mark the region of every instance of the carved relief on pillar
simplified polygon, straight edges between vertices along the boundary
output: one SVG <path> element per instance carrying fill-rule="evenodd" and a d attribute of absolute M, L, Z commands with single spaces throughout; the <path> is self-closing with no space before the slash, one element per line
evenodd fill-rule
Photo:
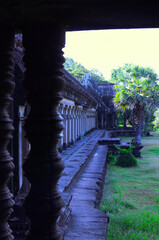
<path fill-rule="evenodd" d="M 27 137 L 31 145 L 31 150 L 24 165 L 24 171 L 31 184 L 31 189 L 25 204 L 26 209 L 31 221 L 31 230 L 28 236 L 28 240 L 42 240 L 46 239 L 55 240 L 61 240 L 62 238 L 57 228 L 57 220 L 60 214 L 60 210 L 63 205 L 63 203 L 57 189 L 57 184 L 64 166 L 58 154 L 57 146 L 58 142 L 61 137 L 61 133 L 63 129 L 63 121 L 61 116 L 57 110 L 59 102 L 62 98 L 60 92 L 63 88 L 64 84 L 63 73 L 63 65 L 64 61 L 62 49 L 64 47 L 65 39 L 65 27 L 59 24 L 54 24 L 43 23 L 39 24 L 33 24 L 24 26 L 23 33 L 25 52 L 25 56 L 24 60 L 26 64 L 27 71 L 25 76 L 24 85 L 28 92 L 27 100 L 31 108 L 31 110 L 25 125 Z"/>
<path fill-rule="evenodd" d="M 11 95 L 14 88 L 14 82 L 12 81 L 13 77 L 13 58 L 14 36 L 14 31 L 8 26 L 0 26 L 0 35 L 1 33 L 0 40 L 0 239 L 10 240 L 13 239 L 12 232 L 7 222 L 13 210 L 12 209 L 14 202 L 12 198 L 12 194 L 10 192 L 8 188 L 8 184 L 9 180 L 13 175 L 14 165 L 11 157 L 8 151 L 8 145 L 12 137 L 13 126 L 12 125 L 12 121 L 10 118 L 8 108 L 13 99 L 12 99 Z"/>

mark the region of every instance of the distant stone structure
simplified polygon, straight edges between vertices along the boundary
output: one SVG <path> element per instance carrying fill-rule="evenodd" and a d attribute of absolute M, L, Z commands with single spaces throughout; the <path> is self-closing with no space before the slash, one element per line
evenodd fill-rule
<path fill-rule="evenodd" d="M 98 108 L 97 106 L 98 112 L 98 127 L 102 129 L 114 129 L 116 126 L 116 110 L 113 101 L 114 96 L 115 98 L 115 91 L 114 84 L 106 82 L 107 83 L 96 83 L 96 82 L 92 76 L 92 75 L 88 73 L 88 74 L 85 75 L 81 82 L 81 83 L 96 99 L 98 103 Z"/>

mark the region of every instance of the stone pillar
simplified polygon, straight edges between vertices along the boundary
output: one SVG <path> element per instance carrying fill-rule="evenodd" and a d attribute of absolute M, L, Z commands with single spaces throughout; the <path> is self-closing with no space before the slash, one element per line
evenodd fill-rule
<path fill-rule="evenodd" d="M 81 139 L 82 133 L 82 111 L 83 107 L 82 106 L 78 106 L 79 112 L 79 139 Z"/>
<path fill-rule="evenodd" d="M 79 116 L 79 111 L 77 106 L 76 109 L 76 140 L 78 140 L 79 134 L 78 136 L 79 132 L 78 134 L 79 126 L 79 118 L 78 120 Z"/>
<path fill-rule="evenodd" d="M 64 123 L 64 128 L 65 126 L 63 133 L 63 148 L 66 149 L 67 147 L 68 139 L 67 141 L 68 129 L 68 123 L 67 125 L 68 119 L 68 107 L 69 106 L 65 105 L 63 113 Z"/>
<path fill-rule="evenodd" d="M 68 115 L 67 128 L 68 128 L 67 131 L 67 140 L 68 144 L 66 145 L 70 146 L 71 144 L 71 117 L 72 119 L 71 112 L 71 106 L 69 106 L 68 109 Z"/>
<path fill-rule="evenodd" d="M 88 110 L 87 108 L 86 115 L 86 134 L 89 130 L 89 119 Z"/>
<path fill-rule="evenodd" d="M 71 143 L 73 144 L 75 141 L 75 133 L 74 135 L 75 129 L 75 112 L 74 114 L 75 109 L 76 108 L 72 107 L 71 114 L 72 118 L 71 119 Z"/>
<path fill-rule="evenodd" d="M 62 136 L 60 140 L 61 144 L 61 149 L 62 151 L 63 144 L 64 132 L 63 130 L 61 134 Z M 63 116 L 64 109 L 64 105 L 62 103 L 61 105 L 61 115 Z"/>
<path fill-rule="evenodd" d="M 85 135 L 86 131 L 86 109 L 83 109 L 83 135 Z"/>
<path fill-rule="evenodd" d="M 74 139 L 76 142 L 77 138 L 77 107 L 75 107 L 74 112 Z"/>
<path fill-rule="evenodd" d="M 81 127 L 81 133 L 83 137 L 85 131 L 84 130 L 84 110 L 83 108 L 81 115 L 81 124 L 82 122 Z"/>
<path fill-rule="evenodd" d="M 30 240 L 42 240 L 46 239 L 53 240 L 61 240 L 62 238 L 57 226 L 57 220 L 60 214 L 60 210 L 63 205 L 63 202 L 57 189 L 57 184 L 64 166 L 59 155 L 58 156 L 57 146 L 58 142 L 61 137 L 61 132 L 63 128 L 63 123 L 61 115 L 58 113 L 57 108 L 59 103 L 62 98 L 60 92 L 63 88 L 64 84 L 63 73 L 63 67 L 64 59 L 62 49 L 64 47 L 65 39 L 65 27 L 59 24 L 37 23 L 24 25 L 23 34 L 25 53 L 24 61 L 25 61 L 27 70 L 25 76 L 24 85 L 28 92 L 27 101 L 31 108 L 31 110 L 25 125 L 27 137 L 31 145 L 31 149 L 24 165 L 24 171 L 31 184 L 31 189 L 25 203 L 26 212 L 30 219 L 31 223 L 31 229 L 27 239 Z"/>
<path fill-rule="evenodd" d="M 8 184 L 9 180 L 13 175 L 14 166 L 13 161 L 8 151 L 8 145 L 12 137 L 12 133 L 13 129 L 12 122 L 11 118 L 10 118 L 8 109 L 10 104 L 13 100 L 11 96 L 12 92 L 14 88 L 14 82 L 12 81 L 13 77 L 13 57 L 14 37 L 14 33 L 13 29 L 8 26 L 4 26 L 0 25 L 0 239 L 10 240 L 13 239 L 12 232 L 7 222 L 13 210 L 12 208 L 14 203 L 12 196 L 8 188 Z"/>
<path fill-rule="evenodd" d="M 77 120 L 76 133 L 76 137 L 78 141 L 79 138 L 79 110 L 77 106 L 77 109 L 76 114 Z"/>
<path fill-rule="evenodd" d="M 90 131 L 90 108 L 88 111 L 88 131 Z"/>
<path fill-rule="evenodd" d="M 63 142 L 63 130 L 61 133 L 61 138 L 59 139 L 58 146 L 59 151 L 62 152 Z M 61 116 L 63 116 L 63 109 L 64 107 L 62 103 L 60 103 L 58 107 L 58 110 Z"/>

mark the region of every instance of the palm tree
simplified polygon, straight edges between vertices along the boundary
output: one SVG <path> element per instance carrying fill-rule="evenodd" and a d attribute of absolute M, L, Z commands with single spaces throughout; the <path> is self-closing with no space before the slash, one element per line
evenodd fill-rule
<path fill-rule="evenodd" d="M 112 71 L 112 80 L 116 87 L 116 95 L 114 99 L 115 105 L 118 107 L 125 108 L 129 106 L 133 111 L 133 125 L 135 132 L 135 136 L 131 143 L 135 146 L 141 145 L 141 134 L 143 126 L 144 120 L 144 115 L 145 107 L 147 106 L 151 107 L 155 106 L 159 104 L 159 88 L 157 76 L 151 68 L 145 68 L 130 64 L 125 64 L 124 66 Z"/>

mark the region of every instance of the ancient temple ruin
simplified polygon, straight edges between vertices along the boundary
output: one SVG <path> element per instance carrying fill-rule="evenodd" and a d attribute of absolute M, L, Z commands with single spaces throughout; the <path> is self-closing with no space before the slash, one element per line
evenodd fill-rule
<path fill-rule="evenodd" d="M 57 185 L 64 167 L 63 163 L 57 150 L 61 136 L 63 130 L 65 137 L 62 144 L 65 143 L 65 147 L 86 132 L 97 126 L 96 108 L 95 107 L 97 100 L 83 90 L 84 97 L 78 104 L 72 100 L 62 102 L 62 96 L 61 92 L 64 91 L 64 81 L 69 81 L 69 77 L 65 76 L 63 68 L 64 59 L 62 50 L 65 44 L 65 31 L 83 30 L 106 29 L 139 28 L 150 28 L 159 27 L 159 11 L 157 6 L 157 2 L 127 1 L 113 1 L 109 2 L 105 1 L 85 0 L 70 1 L 64 0 L 47 0 L 49 1 L 38 0 L 34 1 L 30 0 L 2 0 L 0 3 L 0 111 L 0 239 L 7 240 L 13 239 L 12 231 L 8 223 L 14 204 L 13 196 L 8 187 L 8 182 L 13 175 L 14 167 L 12 155 L 12 146 L 9 144 L 12 138 L 14 128 L 12 119 L 10 118 L 9 109 L 14 98 L 13 93 L 15 83 L 13 78 L 14 70 L 14 39 L 15 33 L 23 33 L 23 45 L 25 50 L 23 59 L 26 70 L 23 85 L 27 95 L 26 100 L 29 106 L 27 117 L 24 128 L 27 139 L 30 145 L 30 150 L 23 167 L 25 174 L 31 185 L 30 191 L 25 202 L 26 215 L 30 217 L 31 227 L 28 239 L 53 239 L 59 240 L 63 238 L 61 234 L 57 229 L 57 221 L 60 216 L 60 210 L 63 206 L 63 202 L 57 189 Z M 67 127 L 67 134 L 65 131 L 62 117 L 58 110 L 61 103 L 61 110 L 69 117 L 65 119 Z M 101 128 L 105 125 L 104 113 L 101 109 L 101 114 L 98 120 Z M 72 125 L 76 126 L 74 138 L 72 138 L 70 129 Z M 87 103 L 88 99 L 91 101 L 91 105 L 82 105 L 82 101 Z M 83 121 L 88 121 L 88 128 L 84 129 Z M 72 124 L 73 114 L 77 117 Z M 21 108 L 21 117 L 23 117 L 23 108 Z M 74 113 L 70 114 L 71 108 Z M 103 103 L 98 104 L 100 108 Z"/>

